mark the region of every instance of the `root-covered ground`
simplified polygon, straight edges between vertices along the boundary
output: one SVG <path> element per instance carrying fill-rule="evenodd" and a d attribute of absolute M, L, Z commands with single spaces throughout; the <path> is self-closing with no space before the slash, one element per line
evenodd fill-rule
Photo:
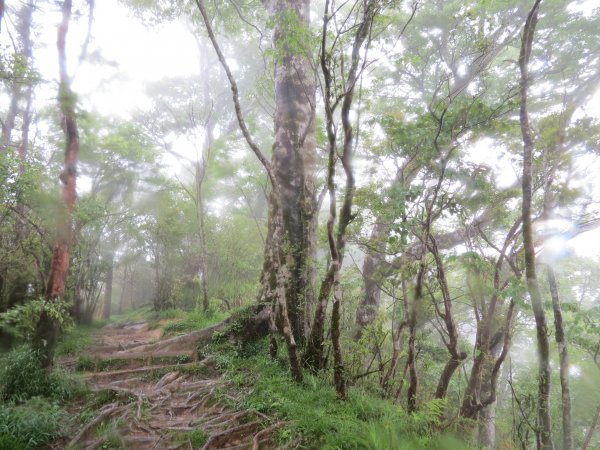
<path fill-rule="evenodd" d="M 80 369 L 85 371 L 90 387 L 101 401 L 97 409 L 90 411 L 85 422 L 68 443 L 68 447 L 89 449 L 108 448 L 144 449 L 275 449 L 274 436 L 281 424 L 256 410 L 236 410 L 237 399 L 210 359 L 196 362 L 196 348 L 198 340 L 210 336 L 215 329 L 208 329 L 169 339 L 160 339 L 161 329 L 150 330 L 146 321 L 120 325 L 110 325 L 100 330 L 92 347 L 78 363 Z"/>

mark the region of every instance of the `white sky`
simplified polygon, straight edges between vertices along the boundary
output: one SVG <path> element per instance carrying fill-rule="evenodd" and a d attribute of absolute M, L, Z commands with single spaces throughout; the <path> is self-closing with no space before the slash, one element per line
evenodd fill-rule
<path fill-rule="evenodd" d="M 126 119 L 134 109 L 147 107 L 149 102 L 144 93 L 146 84 L 170 76 L 188 76 L 199 72 L 198 53 L 194 37 L 183 22 L 167 23 L 146 28 L 123 6 L 115 0 L 96 1 L 95 20 L 92 31 L 93 39 L 89 47 L 91 54 L 96 50 L 111 64 L 82 64 L 76 73 L 73 82 L 73 90 L 80 96 L 86 107 L 91 106 L 102 114 L 119 116 Z M 58 68 L 55 44 L 56 36 L 56 27 L 61 19 L 60 11 L 53 13 L 45 12 L 46 19 L 41 28 L 42 40 L 51 44 L 36 52 L 37 64 L 45 75 L 57 79 Z M 81 47 L 87 32 L 87 20 L 72 21 L 67 39 L 68 47 L 68 65 L 70 74 L 74 73 Z M 47 93 L 51 96 L 55 96 L 55 92 L 51 87 Z"/>

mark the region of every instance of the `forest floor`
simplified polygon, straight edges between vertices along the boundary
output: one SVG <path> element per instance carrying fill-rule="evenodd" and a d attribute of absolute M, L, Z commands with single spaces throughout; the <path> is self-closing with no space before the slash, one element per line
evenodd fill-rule
<path fill-rule="evenodd" d="M 210 359 L 195 362 L 197 351 L 196 344 L 200 331 L 173 338 L 161 339 L 161 328 L 152 329 L 147 321 L 130 322 L 108 325 L 98 331 L 93 344 L 84 355 L 76 359 L 63 359 L 62 366 L 83 370 L 94 400 L 75 406 L 73 413 L 88 418 L 78 431 L 62 444 L 68 448 L 103 449 L 123 448 L 130 449 L 275 449 L 274 436 L 280 423 L 255 410 L 236 410 L 236 396 Z"/>

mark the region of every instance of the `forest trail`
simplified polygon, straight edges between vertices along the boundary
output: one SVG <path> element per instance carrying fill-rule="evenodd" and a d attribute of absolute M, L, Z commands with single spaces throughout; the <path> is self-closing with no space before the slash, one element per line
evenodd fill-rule
<path fill-rule="evenodd" d="M 168 339 L 160 339 L 161 329 L 152 329 L 145 321 L 106 326 L 97 334 L 95 342 L 84 359 L 87 380 L 91 388 L 104 403 L 70 440 L 68 447 L 90 449 L 124 448 L 129 449 L 240 449 L 266 450 L 276 448 L 273 443 L 274 433 L 280 425 L 258 411 L 235 410 L 237 399 L 209 359 L 199 362 L 194 361 L 198 336 L 211 328 Z"/>

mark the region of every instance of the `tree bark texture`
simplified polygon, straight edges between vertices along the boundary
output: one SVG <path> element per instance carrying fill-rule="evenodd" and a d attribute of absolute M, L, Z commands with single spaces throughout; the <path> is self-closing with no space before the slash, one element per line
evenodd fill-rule
<path fill-rule="evenodd" d="M 416 279 L 414 294 L 410 307 L 408 325 L 409 329 L 408 350 L 408 359 L 407 361 L 409 377 L 409 385 L 407 393 L 407 410 L 410 414 L 416 412 L 418 407 L 417 400 L 419 381 L 416 363 L 416 339 L 418 320 L 418 313 L 423 297 L 422 291 L 423 287 L 423 280 L 426 268 L 424 262 L 421 262 Z"/>
<path fill-rule="evenodd" d="M 75 110 L 75 97 L 71 89 L 66 63 L 66 39 L 69 27 L 72 5 L 72 0 L 65 0 L 62 5 L 62 21 L 58 28 L 57 37 L 57 44 L 60 80 L 59 89 L 59 100 L 63 123 L 63 129 L 66 139 L 66 148 L 63 173 L 59 176 L 63 186 L 62 197 L 64 207 L 54 248 L 46 297 L 46 301 L 51 302 L 58 300 L 64 295 L 69 266 L 70 249 L 73 238 L 73 216 L 76 200 L 76 168 L 79 151 L 79 138 Z M 58 331 L 58 323 L 44 312 L 41 317 L 36 330 L 35 344 L 42 352 L 44 365 L 49 366 L 52 362 Z"/>
<path fill-rule="evenodd" d="M 315 73 L 310 63 L 311 48 L 299 49 L 294 33 L 299 33 L 298 28 L 308 28 L 310 17 L 310 0 L 272 0 L 267 3 L 268 13 L 274 20 L 273 43 L 275 50 L 275 103 L 276 107 L 274 119 L 275 139 L 273 146 L 272 166 L 280 191 L 280 212 L 283 224 L 283 236 L 280 242 L 289 270 L 289 277 L 285 289 L 291 326 L 296 342 L 303 346 L 308 328 L 307 322 L 309 318 L 305 316 L 306 302 L 311 300 L 311 266 L 315 263 L 312 259 L 314 252 L 311 248 L 315 243 L 313 222 L 316 218 L 315 171 L 316 142 L 315 135 Z"/>
<path fill-rule="evenodd" d="M 287 266 L 294 263 L 286 258 L 283 245 L 284 231 L 284 221 L 280 206 L 283 202 L 279 182 L 272 165 L 253 139 L 246 124 L 241 108 L 238 86 L 216 39 L 205 8 L 203 0 L 195 0 L 202 17 L 210 40 L 229 81 L 232 93 L 232 98 L 239 127 L 248 145 L 266 171 L 272 187 L 270 202 L 269 238 L 265 248 L 265 267 L 270 269 L 262 281 L 268 281 L 268 287 L 275 287 L 267 290 L 264 295 L 272 301 L 272 313 L 271 322 L 279 321 L 279 329 L 285 337 L 293 379 L 298 382 L 302 380 L 302 371 L 297 354 L 297 347 L 288 311 L 286 290 L 289 285 L 290 271 Z"/>
<path fill-rule="evenodd" d="M 550 410 L 550 353 L 547 326 L 541 293 L 536 273 L 531 210 L 532 204 L 532 182 L 534 141 L 530 125 L 527 107 L 529 80 L 528 67 L 533 41 L 533 37 L 537 23 L 539 7 L 541 0 L 536 0 L 527 18 L 524 28 L 519 59 L 519 64 L 521 76 L 520 83 L 520 123 L 523 140 L 523 165 L 522 188 L 523 193 L 522 210 L 523 233 L 526 279 L 535 319 L 539 362 L 538 385 L 538 415 L 540 431 L 540 446 L 542 450 L 554 449 Z"/>

